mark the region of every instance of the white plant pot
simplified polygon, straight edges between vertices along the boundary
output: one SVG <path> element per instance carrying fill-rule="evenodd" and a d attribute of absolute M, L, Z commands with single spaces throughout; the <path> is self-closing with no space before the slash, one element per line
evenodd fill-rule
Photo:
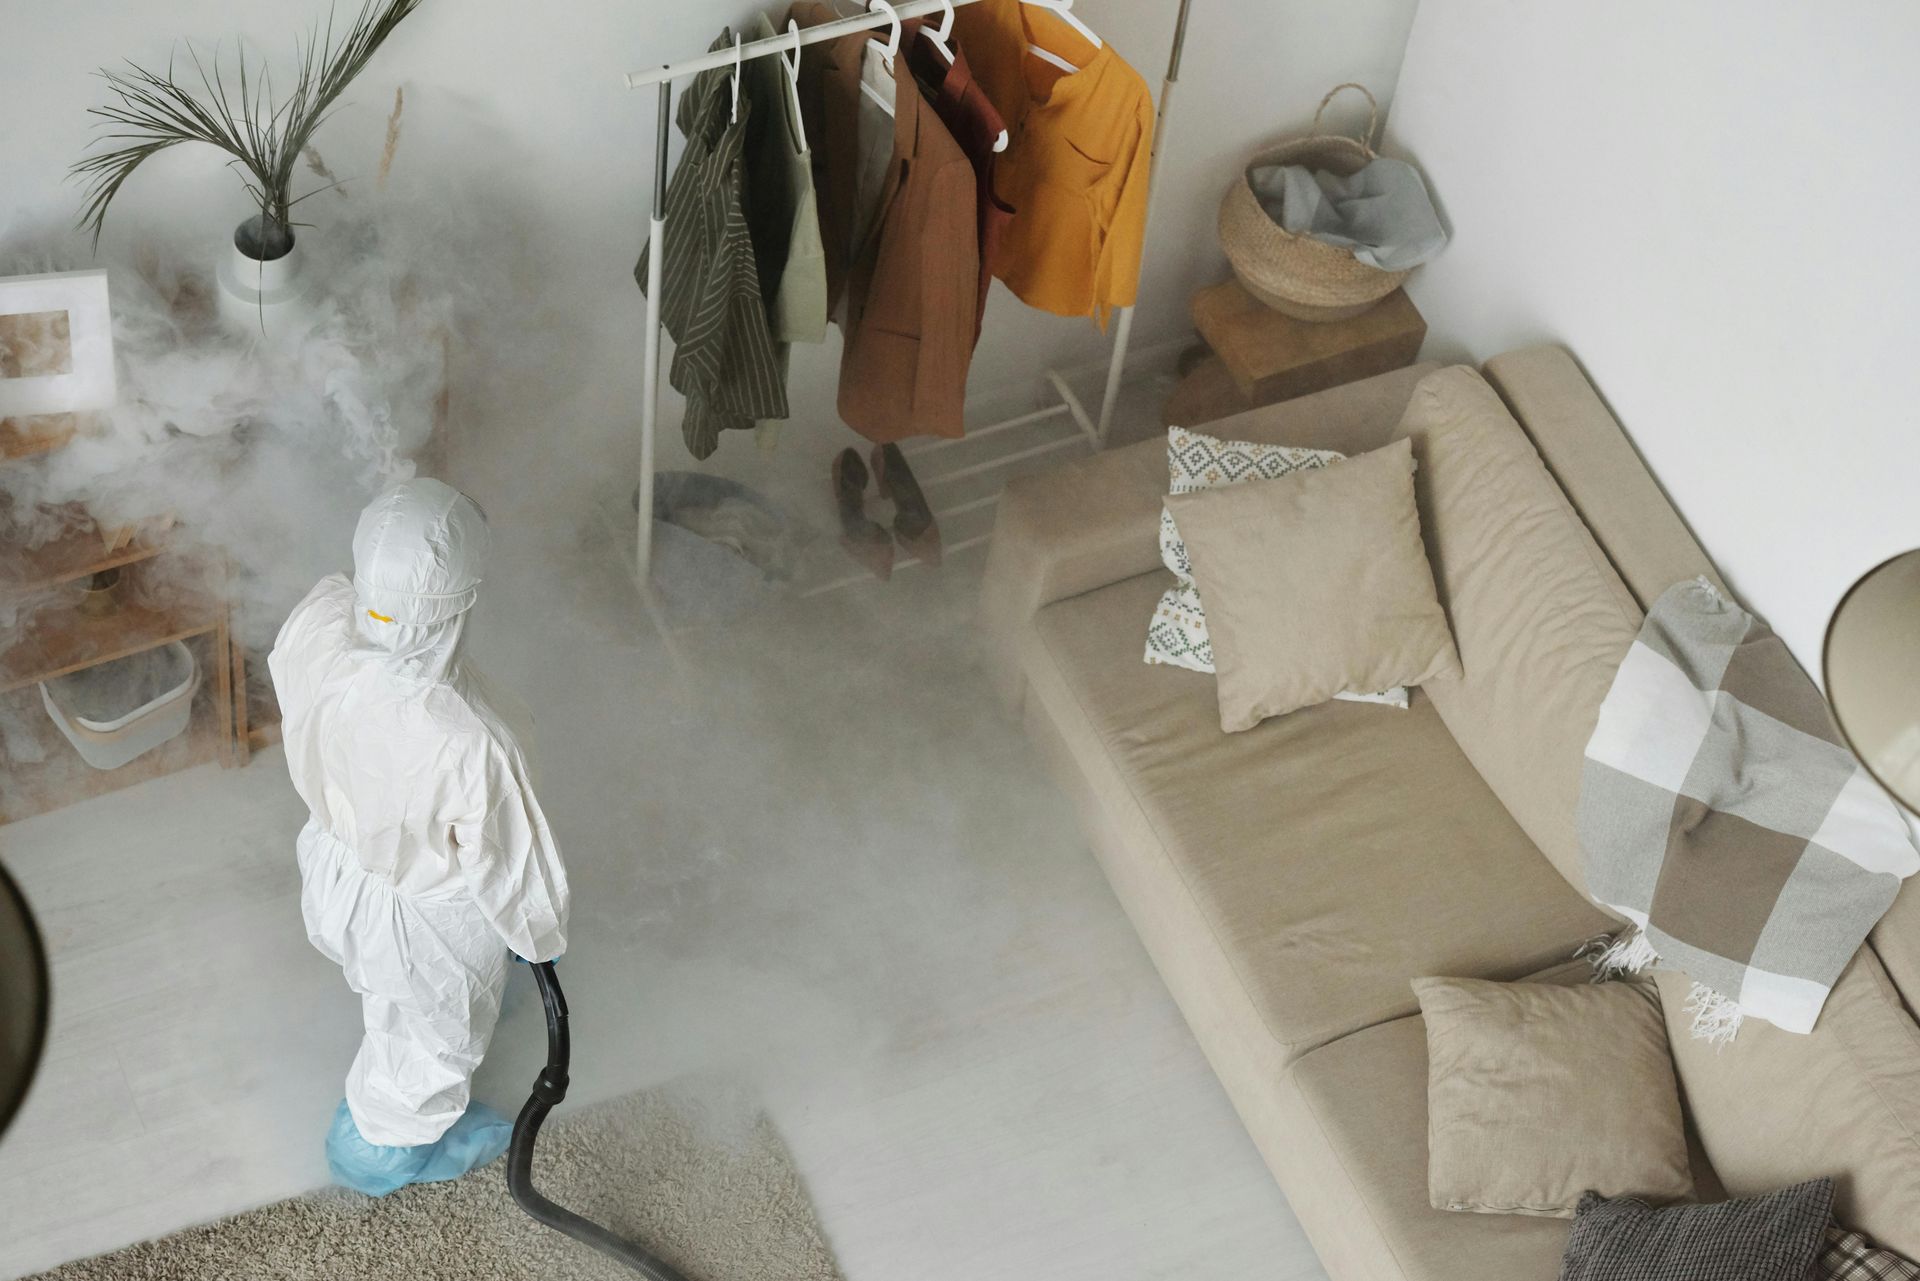
<path fill-rule="evenodd" d="M 226 326 L 241 336 L 281 341 L 300 336 L 310 327 L 313 317 L 309 299 L 313 282 L 303 245 L 296 239 L 284 255 L 262 261 L 241 246 L 252 243 L 257 216 L 238 227 L 217 270 L 220 315 Z"/>

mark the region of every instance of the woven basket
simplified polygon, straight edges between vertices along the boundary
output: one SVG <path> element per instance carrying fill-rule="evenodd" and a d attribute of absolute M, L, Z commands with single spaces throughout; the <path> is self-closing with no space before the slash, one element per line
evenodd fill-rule
<path fill-rule="evenodd" d="M 1364 86 L 1352 83 L 1338 85 L 1323 98 L 1314 116 L 1314 133 L 1260 153 L 1242 170 L 1223 198 L 1218 221 L 1220 241 L 1238 280 L 1250 294 L 1281 313 L 1309 322 L 1335 321 L 1361 314 L 1400 286 L 1410 271 L 1385 271 L 1357 261 L 1350 250 L 1286 231 L 1269 216 L 1251 189 L 1247 170 L 1259 165 L 1293 164 L 1350 176 L 1375 158 L 1371 145 L 1378 118 L 1377 102 Z M 1319 133 L 1320 119 L 1332 99 L 1343 89 L 1357 89 L 1372 106 L 1366 132 L 1359 139 Z"/>

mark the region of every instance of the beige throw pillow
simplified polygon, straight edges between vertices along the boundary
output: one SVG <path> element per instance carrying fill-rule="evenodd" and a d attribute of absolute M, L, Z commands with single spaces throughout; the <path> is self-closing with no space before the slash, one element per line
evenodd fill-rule
<path fill-rule="evenodd" d="M 1223 730 L 1246 730 L 1268 717 L 1326 701 L 1344 690 L 1381 690 L 1459 673 L 1458 661 L 1422 543 L 1414 496 L 1412 446 L 1403 440 L 1332 467 L 1298 472 L 1275 479 L 1167 497 L 1166 504 L 1182 533 L 1212 639 Z"/>
<path fill-rule="evenodd" d="M 1429 1194 L 1434 1209 L 1571 1218 L 1582 1194 L 1630 1195 L 1656 1202 L 1688 1199 L 1693 1187 L 1681 1107 L 1658 997 L 1649 983 L 1626 981 L 1573 987 L 1544 983 L 1501 983 L 1457 978 L 1423 978 L 1412 981 L 1426 1024 L 1429 1059 Z"/>
<path fill-rule="evenodd" d="M 1174 426 L 1168 430 L 1169 493 L 1174 494 L 1270 479 L 1344 460 L 1342 453 L 1249 441 L 1225 440 Z M 1148 664 L 1167 664 L 1210 675 L 1215 674 L 1212 645 L 1205 622 L 1204 607 L 1192 579 L 1187 550 L 1171 514 L 1162 508 L 1159 541 L 1163 563 L 1177 581 L 1159 600 L 1148 627 L 1144 657 Z M 1380 692 L 1341 691 L 1335 698 L 1408 708 L 1407 690 L 1398 687 Z"/>

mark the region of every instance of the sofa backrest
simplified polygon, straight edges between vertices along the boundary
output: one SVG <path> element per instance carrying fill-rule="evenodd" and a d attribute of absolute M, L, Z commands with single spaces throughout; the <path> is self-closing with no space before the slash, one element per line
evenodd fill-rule
<path fill-rule="evenodd" d="M 1168 485 L 1167 438 L 1160 436 L 1010 479 L 997 505 L 994 534 L 988 552 L 979 610 L 987 669 L 1006 708 L 1017 713 L 1024 685 L 1020 655 L 1031 621 L 1044 605 L 1161 568 L 1157 534 Z M 1187 424 L 1217 437 L 1359 453 L 1389 443 L 1415 384 L 1440 366 L 1424 363 L 1203 424 Z"/>
<path fill-rule="evenodd" d="M 1579 886 L 1579 857 L 1571 823 L 1581 755 L 1619 657 L 1636 633 L 1644 607 L 1673 583 L 1704 574 L 1719 584 L 1713 567 L 1571 357 L 1557 348 L 1533 348 L 1490 359 L 1484 384 L 1465 370 L 1447 370 L 1417 388 L 1405 426 L 1428 437 L 1432 488 L 1449 506 L 1433 524 L 1441 547 L 1435 574 L 1450 579 L 1451 612 L 1465 672 L 1458 682 L 1431 682 L 1425 689 L 1463 749 L 1546 855 Z M 1835 1178 L 1837 1217 L 1895 1249 L 1920 1258 L 1920 1028 L 1911 1011 L 1920 978 L 1920 891 L 1909 885 L 1833 991 L 1812 1034 L 1796 1036 L 1751 1019 L 1731 1043 L 1720 1047 L 1691 1037 L 1686 977 L 1670 972 L 1659 975 L 1670 1045 L 1693 1125 L 1721 1181 L 1734 1196 L 1758 1193 L 1821 1174 Z M 1473 544 L 1449 529 L 1464 513 L 1486 547 L 1487 565 L 1455 565 L 1447 543 Z M 1499 456 L 1475 478 L 1499 494 L 1475 493 L 1460 477 L 1482 451 Z M 1570 538 L 1554 512 L 1576 512 L 1588 539 Z M 1494 544 L 1500 528 L 1529 539 L 1530 553 Z M 1518 442 L 1504 408 L 1487 402 L 1491 384 L 1533 448 Z M 1556 506 L 1538 491 L 1547 472 L 1564 505 Z M 1604 573 L 1577 563 L 1590 552 L 1605 563 Z M 1582 608 L 1563 599 L 1584 589 L 1593 599 Z M 1499 500 L 1513 509 L 1505 517 L 1485 511 Z M 1481 418 L 1477 435 L 1451 424 Z"/>
<path fill-rule="evenodd" d="M 1460 654 L 1462 675 L 1427 681 L 1422 687 L 1459 746 L 1530 838 L 1568 881 L 1584 893 L 1581 852 L 1574 824 L 1585 746 L 1615 672 L 1640 629 L 1642 611 L 1522 429 L 1481 374 L 1461 365 L 1430 375 L 1416 387 L 1400 427 L 1413 441 L 1418 462 L 1416 485 L 1434 578 Z"/>
<path fill-rule="evenodd" d="M 1544 463 L 1643 610 L 1671 584 L 1702 575 L 1727 590 L 1712 562 L 1666 497 L 1599 396 L 1571 356 L 1558 346 L 1537 346 L 1503 354 L 1486 361 L 1484 373 L 1535 445 Z M 1904 887 L 1869 939 L 1910 1013 L 1920 1012 L 1920 876 Z"/>
<path fill-rule="evenodd" d="M 1671 584 L 1703 575 L 1724 589 L 1712 563 L 1658 485 L 1620 427 L 1572 357 L 1558 346 L 1537 346 L 1494 356 L 1485 363 L 1483 374 L 1525 430 L 1548 469 L 1643 610 Z"/>
<path fill-rule="evenodd" d="M 1719 1046 L 1691 1037 L 1688 978 L 1674 971 L 1657 974 L 1669 1042 L 1687 1113 L 1717 1177 L 1732 1197 L 1762 1194 L 1812 1177 L 1835 1179 L 1835 1218 L 1897 1252 L 1920 1260 L 1920 1028 L 1905 1009 L 1872 948 L 1862 948 L 1835 984 L 1812 1034 L 1793 1034 L 1749 1018 L 1731 1043 Z"/>

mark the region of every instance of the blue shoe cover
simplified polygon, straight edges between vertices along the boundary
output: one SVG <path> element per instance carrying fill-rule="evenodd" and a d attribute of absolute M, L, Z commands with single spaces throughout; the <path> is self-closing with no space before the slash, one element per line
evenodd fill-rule
<path fill-rule="evenodd" d="M 328 1164 L 335 1182 L 371 1196 L 383 1196 L 410 1183 L 451 1180 L 495 1160 L 507 1149 L 511 1135 L 512 1124 L 494 1109 L 476 1102 L 435 1143 L 413 1146 L 389 1146 L 370 1143 L 359 1132 L 344 1099 L 337 1108 L 325 1142 Z"/>

